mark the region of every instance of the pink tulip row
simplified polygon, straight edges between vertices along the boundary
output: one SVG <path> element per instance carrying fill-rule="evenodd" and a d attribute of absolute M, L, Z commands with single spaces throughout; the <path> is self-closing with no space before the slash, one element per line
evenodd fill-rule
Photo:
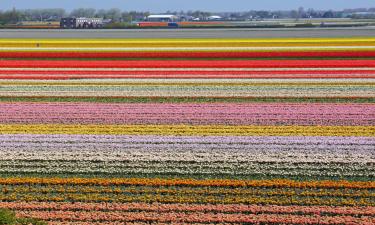
<path fill-rule="evenodd" d="M 322 119 L 319 116 L 307 118 L 284 118 L 264 118 L 258 119 L 263 115 L 253 115 L 246 118 L 199 118 L 199 115 L 189 118 L 183 117 L 183 115 L 162 115 L 155 117 L 146 114 L 142 115 L 120 115 L 109 115 L 102 114 L 102 116 L 106 116 L 106 118 L 83 118 L 79 115 L 72 118 L 46 117 L 42 115 L 35 115 L 32 117 L 26 117 L 26 115 L 22 118 L 0 118 L 1 123 L 6 123 L 25 124 L 23 123 L 34 124 L 48 123 L 70 124 L 74 123 L 85 124 L 124 124 L 153 125 L 151 124 L 160 125 L 187 124 L 188 125 L 268 125 L 266 126 L 275 125 L 305 125 L 307 126 L 312 125 L 343 126 L 372 126 L 374 119 L 371 119 L 363 117 L 355 119 L 342 117 L 334 119 Z"/>
<path fill-rule="evenodd" d="M 316 215 L 326 214 L 343 215 L 353 215 L 370 216 L 375 217 L 375 207 L 344 207 L 322 206 L 289 206 L 267 205 L 266 206 L 258 205 L 228 204 L 219 204 L 215 205 L 209 204 L 201 205 L 203 204 L 168 204 L 154 203 L 152 204 L 142 203 L 88 203 L 78 202 L 74 203 L 62 202 L 0 202 L 0 208 L 6 208 L 23 211 L 32 210 L 45 210 L 68 211 L 124 211 L 139 210 L 144 211 L 167 212 L 177 211 L 182 212 L 216 212 L 239 213 L 250 213 L 254 214 L 265 213 L 270 213 L 274 214 L 278 213 L 287 214 L 296 213 Z"/>
<path fill-rule="evenodd" d="M 191 124 L 261 124 L 268 125 L 285 124 L 308 125 L 372 125 L 375 120 L 375 104 L 296 104 L 274 103 L 255 103 L 245 104 L 237 103 L 203 104 L 145 104 L 141 103 L 133 104 L 84 103 L 2 103 L 0 109 L 0 123 L 96 123 L 119 124 L 180 124 L 184 123 Z"/>
<path fill-rule="evenodd" d="M 64 225 L 92 225 L 97 224 L 97 225 L 102 224 L 104 223 L 96 222 L 98 223 L 93 222 L 75 221 L 74 222 L 64 221 Z M 163 223 L 161 222 L 152 222 L 153 225 L 192 225 L 192 223 L 186 223 L 180 222 L 176 223 L 172 222 Z M 194 223 L 194 225 L 242 225 L 242 223 L 208 223 L 204 222 L 206 223 Z M 126 225 L 150 225 L 150 223 L 148 222 L 126 222 Z M 106 221 L 105 224 L 108 225 L 124 225 L 124 223 L 120 222 L 112 222 Z M 51 225 L 61 225 L 61 221 L 49 221 L 48 224 Z"/>
<path fill-rule="evenodd" d="M 231 214 L 217 213 L 189 212 L 190 213 L 180 212 L 123 212 L 119 211 L 103 212 L 93 211 L 89 212 L 85 211 L 16 211 L 17 216 L 37 218 L 45 220 L 80 221 L 101 221 L 135 222 L 139 221 L 146 222 L 188 222 L 192 223 L 197 222 L 203 223 L 204 222 L 212 223 L 216 222 L 239 223 L 266 223 L 270 224 L 274 223 L 291 224 L 345 224 L 349 225 L 354 224 L 372 225 L 375 224 L 375 218 L 363 216 L 362 217 L 344 216 L 331 216 L 311 215 L 305 216 L 301 215 L 281 214 L 245 214 L 235 213 Z"/>

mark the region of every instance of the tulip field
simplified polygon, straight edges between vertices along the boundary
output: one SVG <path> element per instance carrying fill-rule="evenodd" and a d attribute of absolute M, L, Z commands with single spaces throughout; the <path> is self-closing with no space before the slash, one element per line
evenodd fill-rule
<path fill-rule="evenodd" d="M 0 39 L 0 208 L 12 209 L 20 217 L 43 219 L 50 224 L 299 224 L 375 224 L 375 38 L 271 38 L 267 39 Z"/>

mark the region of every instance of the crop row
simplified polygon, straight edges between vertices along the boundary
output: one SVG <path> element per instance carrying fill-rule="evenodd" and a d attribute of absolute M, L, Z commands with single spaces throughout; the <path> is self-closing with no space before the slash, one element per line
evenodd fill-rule
<path fill-rule="evenodd" d="M 373 165 L 374 161 L 373 138 L 353 137 L 348 138 L 340 137 L 215 137 L 185 137 L 125 136 L 93 136 L 89 135 L 81 136 L 39 135 L 35 136 L 27 135 L 2 135 L 0 146 L 2 150 L 0 164 L 2 173 L 26 174 L 31 173 L 78 175 L 96 175 L 103 174 L 115 176 L 139 176 L 174 177 L 179 176 L 192 177 L 203 176 L 216 177 L 225 176 L 229 178 L 278 177 L 291 178 L 289 177 L 309 178 L 313 176 L 317 179 L 328 178 L 369 179 L 374 176 Z"/>
<path fill-rule="evenodd" d="M 51 161 L 52 164 L 54 160 L 61 161 L 92 161 L 97 163 L 104 162 L 133 163 L 167 161 L 170 163 L 212 163 L 235 164 L 240 163 L 245 164 L 250 167 L 252 163 L 277 164 L 286 164 L 283 166 L 303 166 L 304 164 L 312 166 L 316 165 L 322 167 L 326 164 L 330 163 L 332 167 L 342 164 L 348 164 L 353 163 L 353 168 L 359 165 L 364 166 L 375 162 L 373 156 L 371 145 L 351 145 L 311 146 L 306 144 L 298 145 L 291 143 L 289 145 L 269 144 L 252 145 L 240 143 L 222 144 L 209 143 L 205 144 L 174 143 L 122 144 L 85 143 L 49 143 L 45 144 L 35 143 L 8 143 L 0 145 L 3 151 L 0 154 L 2 160 L 10 160 L 8 165 L 16 164 L 17 160 L 35 161 L 39 160 L 43 162 Z M 0 165 L 6 165 L 4 161 Z M 172 154 L 174 149 L 176 154 Z M 267 166 L 272 168 L 272 164 Z"/>
<path fill-rule="evenodd" d="M 152 176 L 171 177 L 180 176 L 195 177 L 200 176 L 237 178 L 266 176 L 275 177 L 289 177 L 309 178 L 313 175 L 317 179 L 346 177 L 348 179 L 370 179 L 374 176 L 373 165 L 374 161 L 373 152 L 373 138 L 355 137 L 252 137 L 246 136 L 234 137 L 213 137 L 129 136 L 95 136 L 87 135 L 83 136 L 57 135 L 1 135 L 1 170 L 3 174 L 8 173 L 27 174 L 33 172 L 37 172 L 49 174 L 94 175 L 105 174 L 115 176 L 120 176 L 125 173 L 130 176 Z"/>
<path fill-rule="evenodd" d="M 190 51 L 172 52 L 168 51 L 160 52 L 138 52 L 140 51 L 132 52 L 108 52 L 102 51 L 98 52 L 68 51 L 68 52 L 56 50 L 56 51 L 39 52 L 31 51 L 19 52 L 21 51 L 13 52 L 8 51 L 6 52 L 0 51 L 0 58 L 19 58 L 17 59 L 28 58 L 32 59 L 41 58 L 79 58 L 77 59 L 88 58 L 94 59 L 103 58 L 175 58 L 248 58 L 278 58 L 276 57 L 285 58 L 375 58 L 375 51 L 363 51 L 359 50 L 355 51 L 313 51 L 266 51 L 268 52 L 260 51 L 232 51 L 228 52 L 212 51 Z"/>
<path fill-rule="evenodd" d="M 103 161 L 97 162 L 80 160 L 72 161 L 50 161 L 46 160 L 36 161 L 35 160 L 29 161 L 14 160 L 11 162 L 0 161 L 0 173 L 5 175 L 9 174 L 26 176 L 29 174 L 42 174 L 48 176 L 58 175 L 61 176 L 88 176 L 135 177 L 150 177 L 173 178 L 179 177 L 194 178 L 216 178 L 249 179 L 261 179 L 284 178 L 306 180 L 313 178 L 317 180 L 328 179 L 370 180 L 375 177 L 374 162 L 368 165 L 348 163 L 292 163 L 288 162 L 284 163 L 262 162 L 237 162 L 239 163 L 232 162 L 228 163 L 224 162 L 209 163 L 201 162 L 157 162 L 141 161 L 135 162 Z"/>
<path fill-rule="evenodd" d="M 58 48 L 67 47 L 78 47 L 82 46 L 87 47 L 127 47 L 138 46 L 159 47 L 167 46 L 171 47 L 186 46 L 247 46 L 256 46 L 335 46 L 339 45 L 356 47 L 357 46 L 375 46 L 375 40 L 372 38 L 365 38 L 360 38 L 295 38 L 255 39 L 226 39 L 216 38 L 192 39 L 188 38 L 180 39 L 106 39 L 30 39 L 2 39 L 0 42 L 0 47 L 54 47 Z"/>
<path fill-rule="evenodd" d="M 218 204 L 214 205 L 208 204 L 165 204 L 155 203 L 151 204 L 143 203 L 91 203 L 77 202 L 73 203 L 65 202 L 1 202 L 0 206 L 6 208 L 22 211 L 27 210 L 35 210 L 78 211 L 129 211 L 134 211 L 138 210 L 142 211 L 169 212 L 209 212 L 232 213 L 245 213 L 258 214 L 262 213 L 277 214 L 293 214 L 316 215 L 348 215 L 356 217 L 365 216 L 375 216 L 375 207 L 343 207 L 321 206 L 287 206 L 269 205 L 265 206 L 259 205 L 227 204 Z"/>
<path fill-rule="evenodd" d="M 178 46 L 167 46 L 169 45 L 161 46 L 144 45 L 142 46 L 137 45 L 129 46 L 105 46 L 107 47 L 99 46 L 66 46 L 56 47 L 40 46 L 24 47 L 18 46 L 0 47 L 0 51 L 21 52 L 238 52 L 274 52 L 272 51 L 281 52 L 290 51 L 294 52 L 313 51 L 319 52 L 330 51 L 374 51 L 375 47 L 374 45 L 366 45 L 358 46 L 342 45 L 320 46 L 307 45 L 293 46 L 283 46 L 279 44 L 272 46 L 248 46 L 241 44 L 237 45 L 231 46 L 220 45 L 214 46 L 196 46 L 192 45 Z"/>
<path fill-rule="evenodd" d="M 251 71 L 243 70 L 215 70 L 214 68 L 211 70 L 200 70 L 196 69 L 190 70 L 185 68 L 184 70 L 138 70 L 110 70 L 102 68 L 92 69 L 83 69 L 85 70 L 74 68 L 57 69 L 55 68 L 46 70 L 45 68 L 34 69 L 28 68 L 3 68 L 0 72 L 0 79 L 5 79 L 28 80 L 32 79 L 37 80 L 48 80 L 91 79 L 122 79 L 127 78 L 142 79 L 138 81 L 151 78 L 162 79 L 213 79 L 238 79 L 267 79 L 273 81 L 270 79 L 280 79 L 291 83 L 295 79 L 325 79 L 351 79 L 356 78 L 365 79 L 371 79 L 375 78 L 375 71 L 370 69 L 366 70 L 325 70 L 321 69 L 317 70 L 298 70 L 294 69 L 282 70 L 274 70 L 270 71 L 264 70 Z"/>
<path fill-rule="evenodd" d="M 297 181 L 284 179 L 262 180 L 240 180 L 208 179 L 204 180 L 190 179 L 181 179 L 137 178 L 112 178 L 108 179 L 104 178 L 61 178 L 55 177 L 51 178 L 29 177 L 10 177 L 8 178 L 0 178 L 0 184 L 10 185 L 11 184 L 43 184 L 45 185 L 52 184 L 86 185 L 100 185 L 104 186 L 119 185 L 133 185 L 137 186 L 141 185 L 146 186 L 191 186 L 234 187 L 270 187 L 279 188 L 283 187 L 298 188 L 331 188 L 336 189 L 340 188 L 363 189 L 375 189 L 375 181 L 355 181 L 337 180 L 309 181 Z"/>
<path fill-rule="evenodd" d="M 359 78 L 335 79 L 328 78 L 326 79 L 275 79 L 224 79 L 207 78 L 205 79 L 186 79 L 182 78 L 178 79 L 150 79 L 146 78 L 142 79 L 94 79 L 72 80 L 1 80 L 0 85 L 9 86 L 45 85 L 54 86 L 97 86 L 95 85 L 109 86 L 124 85 L 122 86 L 131 85 L 137 86 L 144 85 L 166 85 L 170 86 L 179 85 L 195 85 L 199 86 L 206 85 L 219 85 L 260 86 L 268 85 L 272 86 L 285 85 L 295 86 L 306 85 L 316 86 L 325 85 L 337 86 L 346 85 L 375 85 L 375 79 L 357 79 Z M 205 74 L 205 71 L 201 72 Z"/>
<path fill-rule="evenodd" d="M 183 196 L 187 195 L 212 196 L 218 197 L 227 195 L 240 196 L 262 197 L 283 196 L 318 197 L 340 197 L 344 198 L 349 197 L 375 198 L 375 191 L 372 189 L 361 190 L 363 189 L 348 189 L 350 188 L 335 189 L 323 188 L 325 189 L 305 188 L 295 188 L 249 187 L 213 187 L 165 186 L 158 186 L 154 187 L 150 186 L 109 186 L 87 185 L 47 185 L 43 184 L 41 185 L 0 185 L 0 188 L 7 194 L 13 198 L 17 194 L 36 194 L 41 193 L 54 195 L 63 194 L 86 194 L 90 195 L 101 194 L 113 195 L 114 196 L 119 194 L 130 195 L 179 195 Z"/>
<path fill-rule="evenodd" d="M 286 85 L 274 86 L 270 85 L 260 86 L 232 86 L 228 85 L 206 86 L 177 86 L 152 85 L 138 86 L 101 86 L 96 86 L 3 86 L 0 91 L 1 96 L 51 96 L 89 97 L 113 96 L 134 97 L 374 97 L 371 85 L 352 86 L 348 85 L 336 86 L 325 85 L 319 86 L 303 86 L 297 87 Z"/>
<path fill-rule="evenodd" d="M 42 188 L 39 193 L 15 192 L 11 192 L 4 195 L 0 195 L 0 201 L 11 202 L 25 201 L 30 202 L 39 201 L 46 202 L 77 202 L 98 203 L 102 202 L 129 203 L 135 202 L 152 203 L 156 202 L 169 204 L 173 203 L 194 204 L 242 204 L 251 205 L 255 204 L 260 205 L 274 205 L 287 206 L 291 205 L 312 206 L 326 205 L 333 206 L 363 207 L 374 206 L 374 197 L 352 196 L 332 196 L 326 195 L 322 196 L 312 195 L 267 195 L 267 192 L 263 195 L 256 195 L 246 194 L 240 195 L 228 193 L 219 195 L 207 193 L 198 195 L 194 193 L 190 194 L 184 193 L 112 193 L 86 193 L 88 192 L 77 193 L 43 192 Z"/>
<path fill-rule="evenodd" d="M 359 68 L 371 68 L 375 67 L 375 60 L 166 60 L 140 60 L 102 61 L 98 61 L 60 60 L 0 60 L 0 68 L 217 68 L 271 68 L 275 69 L 280 68 L 352 68 L 354 67 Z"/>
<path fill-rule="evenodd" d="M 313 206 L 326 205 L 333 206 L 362 207 L 375 206 L 373 197 L 369 197 L 347 196 L 343 197 L 327 196 L 303 196 L 293 195 L 295 196 L 279 195 L 272 196 L 240 195 L 229 194 L 223 195 L 207 195 L 185 194 L 157 193 L 151 194 L 105 193 L 10 193 L 6 195 L 0 195 L 0 201 L 19 201 L 66 202 L 81 202 L 94 203 L 105 202 L 128 203 L 135 202 L 152 203 L 156 202 L 169 204 L 173 203 L 194 204 L 242 204 L 251 205 L 255 204 L 260 205 L 278 205 L 285 206 L 290 205 Z"/>
<path fill-rule="evenodd" d="M 15 95 L 13 96 L 0 96 L 0 102 L 48 102 L 52 103 L 61 102 L 84 102 L 107 103 L 269 103 L 273 102 L 274 103 L 360 103 L 364 104 L 369 103 L 375 103 L 375 97 L 356 97 L 352 96 L 344 97 L 217 97 L 171 97 L 173 96 L 165 97 L 156 96 L 142 97 L 120 96 L 98 96 L 94 97 L 82 96 L 60 96 L 56 97 L 48 96 L 19 96 Z"/>
<path fill-rule="evenodd" d="M 374 106 L 370 104 L 284 104 L 242 104 L 236 103 L 228 104 L 155 104 L 151 103 L 145 104 L 118 104 L 114 103 L 110 104 L 100 103 L 2 103 L 0 110 L 0 123 L 73 123 L 88 124 L 90 123 L 101 124 L 203 124 L 254 125 L 279 125 L 283 124 L 288 125 L 371 125 L 375 121 Z"/>
<path fill-rule="evenodd" d="M 101 39 L 86 38 L 82 39 L 73 39 L 69 38 L 65 39 L 56 38 L 52 39 L 28 39 L 22 38 L 2 39 L 0 42 L 3 46 L 7 44 L 31 44 L 36 45 L 37 43 L 44 44 L 44 43 L 51 44 L 94 44 L 106 44 L 108 45 L 112 43 L 125 43 L 132 44 L 136 43 L 143 44 L 155 44 L 160 43 L 158 44 L 173 43 L 171 44 L 190 43 L 196 44 L 203 43 L 228 43 L 228 45 L 235 43 L 265 43 L 269 44 L 276 43 L 291 44 L 306 43 L 304 44 L 313 43 L 323 45 L 331 43 L 344 43 L 350 45 L 357 45 L 366 43 L 370 44 L 375 42 L 375 39 L 371 37 L 342 37 L 338 38 L 271 38 L 273 39 L 265 38 L 237 38 L 239 39 L 231 38 L 185 38 L 167 39 L 163 38 L 137 39 L 132 38 L 116 39 L 105 38 Z"/>
<path fill-rule="evenodd" d="M 25 217 L 34 217 L 42 219 L 63 221 L 67 220 L 72 221 L 92 221 L 90 222 L 100 221 L 135 222 L 139 221 L 148 222 L 187 222 L 191 223 L 198 222 L 208 223 L 223 222 L 230 223 L 234 222 L 241 223 L 268 223 L 270 222 L 278 224 L 318 224 L 316 223 L 323 224 L 371 224 L 375 223 L 375 219 L 371 217 L 363 217 L 359 218 L 348 216 L 321 216 L 317 215 L 311 216 L 289 215 L 256 214 L 232 214 L 210 213 L 187 213 L 169 212 L 165 213 L 139 212 L 124 212 L 120 213 L 116 212 L 84 212 L 62 211 L 54 211 L 50 212 L 46 211 L 23 211 L 16 214 Z"/>
<path fill-rule="evenodd" d="M 270 146 L 275 145 L 298 145 L 306 145 L 310 144 L 317 147 L 328 147 L 332 145 L 348 145 L 358 147 L 358 145 L 374 145 L 375 141 L 372 137 L 310 137 L 299 137 L 257 136 L 236 137 L 210 136 L 199 137 L 189 136 L 174 137 L 172 136 L 123 136 L 99 135 L 101 136 L 89 135 L 30 135 L 27 134 L 23 135 L 0 135 L 1 143 L 14 142 L 31 144 L 34 143 L 47 144 L 51 142 L 54 142 L 62 144 L 72 144 L 76 143 L 87 144 L 95 144 L 102 143 L 119 145 L 117 144 L 160 144 L 164 143 L 169 144 L 182 144 L 186 143 L 191 144 L 212 144 L 216 145 L 223 144 L 235 144 L 237 143 L 250 145 L 269 144 Z"/>
<path fill-rule="evenodd" d="M 92 53 L 101 52 L 152 52 L 156 53 L 161 52 L 284 52 L 288 51 L 295 52 L 308 52 L 347 51 L 351 52 L 360 51 L 374 51 L 375 47 L 374 45 L 366 45 L 358 46 L 342 45 L 320 46 L 313 45 L 283 46 L 279 44 L 271 46 L 258 45 L 248 46 L 241 44 L 230 46 L 223 45 L 209 46 L 205 46 L 183 45 L 179 46 L 163 45 L 165 46 L 159 45 L 158 46 L 145 44 L 141 46 L 140 45 L 126 46 L 127 45 L 119 46 L 62 46 L 58 47 L 46 46 L 34 46 L 26 47 L 18 46 L 0 47 L 0 51 L 7 52 L 88 52 Z"/>
<path fill-rule="evenodd" d="M 374 68 L 343 67 L 334 68 L 316 67 L 311 68 L 307 67 L 303 68 L 291 68 L 287 67 L 273 68 L 140 68 L 106 68 L 102 67 L 90 68 L 72 68 L 67 66 L 63 68 L 59 67 L 53 68 L 35 67 L 31 68 L 25 67 L 11 67 L 13 68 L 4 67 L 0 69 L 1 74 L 49 74 L 53 75 L 76 74 L 83 74 L 124 75 L 145 75 L 149 74 L 160 75 L 206 75 L 208 79 L 213 75 L 285 75 L 283 76 L 292 75 L 339 75 L 364 74 L 373 75 L 375 72 Z"/>
<path fill-rule="evenodd" d="M 101 224 L 90 221 L 92 222 L 77 221 L 71 222 L 73 221 L 64 221 L 64 225 L 86 225 Z M 165 223 L 159 222 L 152 222 L 152 224 L 159 225 L 191 225 L 192 223 L 186 223 L 180 222 L 176 223 L 170 222 Z M 126 222 L 126 225 L 148 225 L 151 223 L 149 222 L 141 222 L 137 221 L 139 222 Z M 51 225 L 61 225 L 61 220 L 58 220 L 54 221 L 48 221 L 48 224 Z M 215 225 L 242 225 L 242 223 L 215 223 Z M 119 225 L 119 222 L 114 222 L 106 221 L 105 224 L 108 225 Z M 207 225 L 207 223 L 193 223 L 195 225 Z"/>
<path fill-rule="evenodd" d="M 103 84 L 98 83 L 88 84 L 83 83 L 81 84 L 69 84 L 69 83 L 58 85 L 41 84 L 37 84 L 29 83 L 28 85 L 22 84 L 10 84 L 6 85 L 2 84 L 2 89 L 11 91 L 14 89 L 20 89 L 24 88 L 37 89 L 44 85 L 45 89 L 44 90 L 56 89 L 57 90 L 66 88 L 67 89 L 69 88 L 73 90 L 78 89 L 84 90 L 87 89 L 96 89 L 101 88 L 105 90 L 117 90 L 129 88 L 139 89 L 148 87 L 151 88 L 164 87 L 173 90 L 177 87 L 181 87 L 183 91 L 183 89 L 192 88 L 196 88 L 199 90 L 209 90 L 211 87 L 219 90 L 223 88 L 232 89 L 237 88 L 241 90 L 247 88 L 251 91 L 254 88 L 264 89 L 266 90 L 274 88 L 275 89 L 282 89 L 287 87 L 291 89 L 303 89 L 306 85 L 310 88 L 322 89 L 327 88 L 337 89 L 338 88 L 358 89 L 370 87 L 375 85 L 375 83 L 371 82 L 363 83 L 324 83 L 296 83 L 298 84 L 290 83 L 259 83 L 261 84 L 253 83 L 204 83 L 202 80 L 202 83 L 133 83 L 117 83 L 107 84 L 103 82 Z"/>
<path fill-rule="evenodd" d="M 125 87 L 132 86 L 136 87 L 143 86 L 159 86 L 174 87 L 178 86 L 187 87 L 191 86 L 200 87 L 212 87 L 210 86 L 219 87 L 223 86 L 238 87 L 268 87 L 289 86 L 293 88 L 297 88 L 302 86 L 321 87 L 343 87 L 341 86 L 357 87 L 355 86 L 362 87 L 371 86 L 375 85 L 374 80 L 363 80 L 355 82 L 350 82 L 350 80 L 346 80 L 343 82 L 335 81 L 337 82 L 327 82 L 327 80 L 320 82 L 295 82 L 301 80 L 294 80 L 294 82 L 278 82 L 278 80 L 268 80 L 268 82 L 262 82 L 260 83 L 256 80 L 252 80 L 245 82 L 238 82 L 238 80 L 234 80 L 233 82 L 224 82 L 228 80 L 209 81 L 211 80 L 182 80 L 178 80 L 176 83 L 173 79 L 168 81 L 160 79 L 156 79 L 151 81 L 147 79 L 144 79 L 139 82 L 130 82 L 118 80 L 113 82 L 106 82 L 106 80 L 101 80 L 94 82 L 87 81 L 82 81 L 79 83 L 73 81 L 59 82 L 51 83 L 53 82 L 36 82 L 30 81 L 29 83 L 23 82 L 0 82 L 0 85 L 6 87 L 39 86 L 64 87 L 94 87 L 98 86 L 103 87 Z"/>
<path fill-rule="evenodd" d="M 189 136 L 276 136 L 364 136 L 373 137 L 375 134 L 375 126 L 239 126 L 217 125 L 197 125 L 193 126 L 187 125 L 97 125 L 95 124 L 89 125 L 69 124 L 0 124 L 0 134 L 82 134 L 105 135 L 166 135 Z"/>
<path fill-rule="evenodd" d="M 69 148 L 93 151 L 92 154 L 97 154 L 92 147 L 97 146 L 102 149 L 107 151 L 118 148 L 123 150 L 125 155 L 126 149 L 136 148 L 144 154 L 148 151 L 152 152 L 153 148 L 157 149 L 161 148 L 165 151 L 179 149 L 193 153 L 195 149 L 205 149 L 213 152 L 218 150 L 223 156 L 225 149 L 232 148 L 232 151 L 226 153 L 245 153 L 249 151 L 255 154 L 266 149 L 271 153 L 287 151 L 292 151 L 296 155 L 298 151 L 317 152 L 330 154 L 341 153 L 349 150 L 351 155 L 360 154 L 369 154 L 365 151 L 371 150 L 375 142 L 372 137 L 331 137 L 327 136 L 315 137 L 306 137 L 250 136 L 205 136 L 201 137 L 187 136 L 176 137 L 172 136 L 126 136 L 120 135 L 116 136 L 106 135 L 37 135 L 24 134 L 26 135 L 0 135 L 0 144 L 2 148 L 18 148 L 21 150 L 25 147 L 29 147 L 30 151 L 48 149 L 52 150 L 53 145 L 57 148 L 65 147 Z"/>

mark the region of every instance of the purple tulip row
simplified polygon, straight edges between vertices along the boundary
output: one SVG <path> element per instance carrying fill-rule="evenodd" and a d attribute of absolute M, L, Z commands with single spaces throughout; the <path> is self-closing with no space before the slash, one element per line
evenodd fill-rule
<path fill-rule="evenodd" d="M 144 103 L 130 104 L 84 103 L 3 103 L 0 108 L 0 123 L 23 123 L 28 124 L 53 123 L 108 124 L 203 124 L 256 125 L 360 125 L 373 125 L 375 122 L 375 104 L 313 104 L 255 103 L 244 104 L 239 103 L 201 104 L 182 104 L 142 104 Z"/>

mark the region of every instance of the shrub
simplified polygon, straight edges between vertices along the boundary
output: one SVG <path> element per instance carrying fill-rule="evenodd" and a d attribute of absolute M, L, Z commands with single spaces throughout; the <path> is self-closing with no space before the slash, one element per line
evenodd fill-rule
<path fill-rule="evenodd" d="M 0 225 L 47 225 L 47 223 L 43 221 L 37 219 L 29 218 L 16 218 L 16 217 L 15 213 L 7 209 L 0 209 Z"/>
<path fill-rule="evenodd" d="M 0 209 L 0 225 L 11 225 L 16 223 L 16 220 L 15 213 L 9 210 L 5 209 Z"/>

